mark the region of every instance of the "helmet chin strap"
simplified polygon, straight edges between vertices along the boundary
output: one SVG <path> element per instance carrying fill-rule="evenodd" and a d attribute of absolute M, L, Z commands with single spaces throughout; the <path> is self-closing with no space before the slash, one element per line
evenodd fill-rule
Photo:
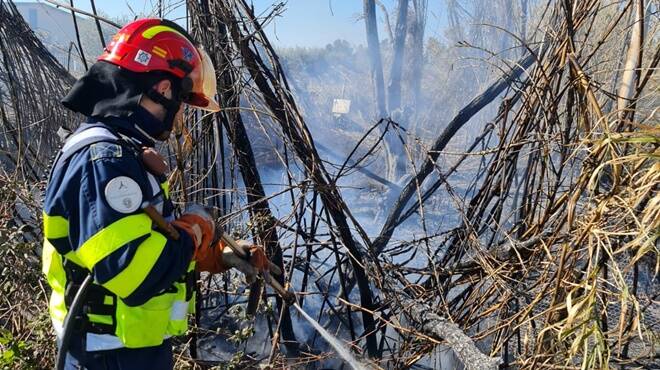
<path fill-rule="evenodd" d="M 150 99 L 164 107 L 166 111 L 166 114 L 163 120 L 164 130 L 162 132 L 171 131 L 173 127 L 175 117 L 181 105 L 182 101 L 180 100 L 170 99 L 159 93 L 154 89 L 149 89 L 145 93 Z"/>

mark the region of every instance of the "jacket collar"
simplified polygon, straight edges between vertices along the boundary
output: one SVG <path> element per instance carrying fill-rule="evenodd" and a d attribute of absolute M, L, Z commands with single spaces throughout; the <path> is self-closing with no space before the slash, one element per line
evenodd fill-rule
<path fill-rule="evenodd" d="M 109 126 L 118 132 L 136 141 L 139 146 L 154 147 L 158 128 L 164 124 L 142 107 L 137 107 L 132 114 L 126 117 L 90 117 L 88 122 L 101 122 Z"/>

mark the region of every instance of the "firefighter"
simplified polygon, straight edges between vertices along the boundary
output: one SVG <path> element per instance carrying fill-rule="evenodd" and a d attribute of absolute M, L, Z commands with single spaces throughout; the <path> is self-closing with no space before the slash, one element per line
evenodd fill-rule
<path fill-rule="evenodd" d="M 186 333 L 188 315 L 193 307 L 195 270 L 216 273 L 235 267 L 252 281 L 257 273 L 267 268 L 267 260 L 261 248 L 242 242 L 252 258 L 244 261 L 221 243 L 211 244 L 214 237 L 214 221 L 199 207 L 191 206 L 176 220 L 166 178 L 167 164 L 154 148 L 155 143 L 167 139 L 182 111 L 183 104 L 213 112 L 220 109 L 215 100 L 215 72 L 208 56 L 179 25 L 170 21 L 158 19 L 141 19 L 126 25 L 114 37 L 98 60 L 81 79 L 77 81 L 62 102 L 66 107 L 87 117 L 86 121 L 66 140 L 53 165 L 44 197 L 43 222 L 44 231 L 43 270 L 52 289 L 49 310 L 60 343 L 67 312 L 83 280 L 91 273 L 93 281 L 85 296 L 81 313 L 70 320 L 67 330 L 73 330 L 66 355 L 65 369 L 172 369 L 173 363 L 170 337 Z M 152 206 L 179 231 L 180 237 L 176 240 L 157 228 L 143 209 Z"/>

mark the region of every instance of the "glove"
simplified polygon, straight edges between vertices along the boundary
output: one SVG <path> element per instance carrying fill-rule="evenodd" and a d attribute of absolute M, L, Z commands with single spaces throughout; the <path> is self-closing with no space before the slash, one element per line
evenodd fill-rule
<path fill-rule="evenodd" d="M 231 248 L 227 247 L 221 241 L 222 249 L 222 260 L 221 262 L 225 269 L 236 268 L 244 274 L 247 282 L 251 284 L 255 281 L 259 273 L 269 270 L 271 264 L 262 248 L 244 240 L 238 240 L 237 243 L 239 248 L 241 248 L 250 259 L 245 259 L 233 251 Z"/>
<path fill-rule="evenodd" d="M 224 244 L 220 241 L 203 248 L 196 249 L 193 259 L 196 261 L 196 268 L 199 272 L 220 273 L 227 271 L 230 267 L 225 266 L 223 262 L 223 252 Z"/>
<path fill-rule="evenodd" d="M 187 233 L 193 240 L 195 248 L 194 247 L 193 259 L 199 264 L 205 267 L 210 264 L 209 268 L 213 267 L 212 261 L 218 261 L 221 250 L 215 251 L 211 243 L 215 235 L 215 225 L 210 215 L 200 205 L 190 205 L 186 207 L 183 215 L 171 223 L 175 226 Z M 201 270 L 205 272 L 210 270 Z"/>

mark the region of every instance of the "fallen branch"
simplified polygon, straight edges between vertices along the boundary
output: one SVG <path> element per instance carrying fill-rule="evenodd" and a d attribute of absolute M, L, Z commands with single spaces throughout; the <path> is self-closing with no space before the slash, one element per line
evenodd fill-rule
<path fill-rule="evenodd" d="M 444 339 L 467 369 L 472 370 L 493 370 L 498 369 L 499 365 L 502 361 L 499 357 L 495 358 L 487 356 L 480 352 L 471 338 L 462 331 L 458 325 L 445 319 L 434 313 L 432 309 L 419 301 L 404 300 L 403 302 L 406 307 L 406 314 L 410 320 L 421 325 L 421 330 L 428 335 L 440 339 Z"/>

